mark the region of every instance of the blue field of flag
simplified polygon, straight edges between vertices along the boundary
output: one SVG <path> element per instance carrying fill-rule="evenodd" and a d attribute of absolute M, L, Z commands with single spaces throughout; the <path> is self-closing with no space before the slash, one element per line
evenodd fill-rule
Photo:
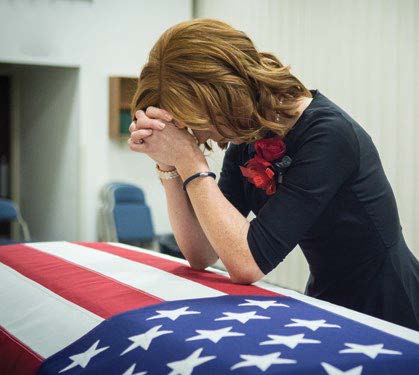
<path fill-rule="evenodd" d="M 391 335 L 325 310 L 288 297 L 234 296 L 218 297 L 167 302 L 119 314 L 105 321 L 80 339 L 44 361 L 37 374 L 116 374 L 120 375 L 155 374 L 256 374 L 383 375 L 387 374 L 408 375 L 419 374 L 419 345 Z"/>

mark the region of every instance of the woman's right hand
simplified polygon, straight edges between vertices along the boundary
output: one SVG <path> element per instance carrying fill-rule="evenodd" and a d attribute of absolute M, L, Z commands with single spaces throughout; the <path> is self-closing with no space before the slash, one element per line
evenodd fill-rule
<path fill-rule="evenodd" d="M 154 107 L 148 107 L 145 114 L 142 110 L 137 111 L 135 114 L 136 121 L 132 122 L 129 128 L 131 134 L 131 138 L 132 142 L 137 143 L 142 143 L 141 140 L 146 141 L 146 138 L 152 136 L 153 131 L 160 131 L 165 128 L 165 124 L 162 120 L 168 122 L 172 121 L 172 116 L 166 111 L 162 109 Z M 175 167 L 160 163 L 157 163 L 160 169 L 166 171 L 174 170 Z"/>

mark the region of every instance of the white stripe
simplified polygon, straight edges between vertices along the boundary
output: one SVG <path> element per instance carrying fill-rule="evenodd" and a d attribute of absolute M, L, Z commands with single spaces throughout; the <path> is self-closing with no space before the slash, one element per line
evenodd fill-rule
<path fill-rule="evenodd" d="M 137 262 L 129 260 L 119 256 L 76 244 L 61 241 L 59 242 L 50 242 L 26 243 L 25 245 L 49 254 L 54 255 L 66 260 L 84 267 L 148 293 L 165 301 L 185 299 L 213 297 L 225 295 L 226 294 L 201 284 L 172 274 L 154 267 Z"/>
<path fill-rule="evenodd" d="M 0 325 L 34 351 L 45 358 L 50 356 L 73 342 L 102 322 L 102 318 L 57 295 L 41 285 L 27 278 L 4 264 L 0 263 L 0 278 L 1 282 L 0 297 L 1 304 L 0 313 Z"/>
<path fill-rule="evenodd" d="M 172 261 L 185 265 L 189 266 L 189 262 L 187 260 L 169 255 L 150 250 L 135 246 L 126 244 L 114 242 L 106 242 L 109 244 L 114 246 L 131 250 L 135 251 L 139 253 L 143 253 Z"/>

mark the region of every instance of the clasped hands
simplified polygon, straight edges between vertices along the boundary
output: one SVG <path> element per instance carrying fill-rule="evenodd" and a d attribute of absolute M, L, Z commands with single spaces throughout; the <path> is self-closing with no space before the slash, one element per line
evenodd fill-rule
<path fill-rule="evenodd" d="M 129 128 L 131 135 L 128 141 L 129 146 L 132 151 L 145 153 L 157 163 L 161 169 L 169 170 L 174 169 L 197 158 L 203 158 L 205 159 L 193 136 L 187 131 L 185 127 L 180 127 L 174 124 L 172 116 L 166 111 L 162 109 L 154 107 L 148 107 L 146 112 L 140 110 L 135 113 L 136 120 L 132 122 Z"/>

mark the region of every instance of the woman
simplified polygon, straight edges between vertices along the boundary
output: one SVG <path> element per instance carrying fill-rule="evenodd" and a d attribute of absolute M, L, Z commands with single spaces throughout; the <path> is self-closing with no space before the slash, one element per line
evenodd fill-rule
<path fill-rule="evenodd" d="M 165 190 L 170 220 L 175 237 L 185 257 L 194 269 L 204 269 L 221 258 L 233 282 L 247 284 L 258 280 L 277 266 L 296 245 L 300 245 L 310 266 L 310 277 L 305 291 L 309 295 L 415 329 L 419 329 L 419 264 L 404 241 L 394 196 L 383 170 L 378 153 L 369 135 L 348 114 L 317 90 L 309 90 L 272 55 L 258 52 L 245 34 L 217 20 L 196 19 L 176 25 L 163 34 L 153 48 L 140 76 L 133 104 L 133 120 L 129 142 L 131 150 L 144 153 L 155 160 Z M 201 145 L 210 139 L 227 148 L 218 185 L 209 171 L 209 167 L 196 139 Z M 257 216 L 250 223 L 245 219 L 251 210 Z"/>

